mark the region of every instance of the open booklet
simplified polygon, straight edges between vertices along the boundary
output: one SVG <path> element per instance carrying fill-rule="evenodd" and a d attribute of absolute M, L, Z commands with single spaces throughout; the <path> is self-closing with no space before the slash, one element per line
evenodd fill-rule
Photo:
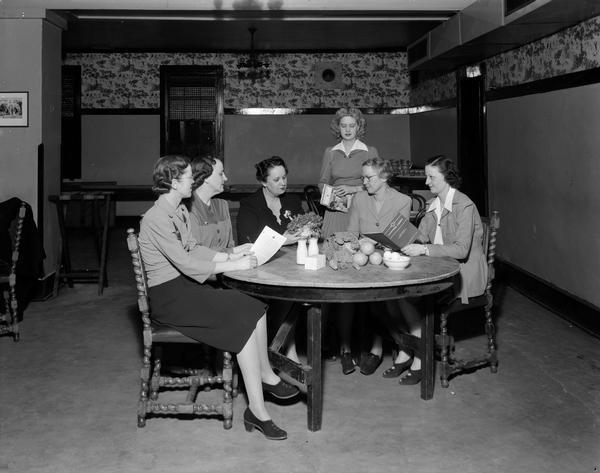
<path fill-rule="evenodd" d="M 320 204 L 330 209 L 339 211 L 344 212 L 348 212 L 351 204 L 352 199 L 353 195 L 348 195 L 340 197 L 335 194 L 334 189 L 331 185 L 325 184 L 324 183 L 320 201 Z"/>
<path fill-rule="evenodd" d="M 269 227 L 265 226 L 252 246 L 251 250 L 256 256 L 258 261 L 258 265 L 261 265 L 268 261 L 281 247 L 286 242 L 286 237 L 275 231 Z"/>
<path fill-rule="evenodd" d="M 386 248 L 390 248 L 394 251 L 399 251 L 405 246 L 413 242 L 416 238 L 418 234 L 418 229 L 407 219 L 398 213 L 380 233 L 366 233 L 363 235 L 376 241 Z"/>

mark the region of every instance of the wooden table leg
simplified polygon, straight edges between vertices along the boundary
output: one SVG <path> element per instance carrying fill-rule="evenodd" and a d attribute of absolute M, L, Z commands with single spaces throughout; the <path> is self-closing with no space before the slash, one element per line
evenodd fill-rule
<path fill-rule="evenodd" d="M 307 314 L 307 363 L 311 367 L 309 380 L 307 380 L 307 387 L 308 429 L 311 431 L 317 431 L 321 429 L 322 419 L 322 367 L 321 352 L 322 336 L 321 327 L 322 323 L 321 316 L 321 308 L 318 306 L 311 306 Z"/>
<path fill-rule="evenodd" d="M 105 286 L 107 286 L 107 271 L 106 267 L 107 263 L 108 239 L 108 234 L 110 215 L 110 194 L 104 194 L 105 211 L 104 220 L 102 228 L 101 249 L 99 263 L 98 295 L 101 295 Z"/>
<path fill-rule="evenodd" d="M 61 238 L 61 242 L 62 250 L 61 259 L 63 274 L 68 282 L 68 287 L 73 288 L 73 281 L 69 274 L 72 272 L 71 262 L 66 224 L 66 215 L 68 207 L 68 204 L 64 205 L 59 198 L 55 202 L 57 210 L 57 216 Z M 60 272 L 56 275 L 60 279 L 61 275 Z"/>
<path fill-rule="evenodd" d="M 435 344 L 434 323 L 435 319 L 434 302 L 432 296 L 424 297 L 425 312 L 422 318 L 421 343 L 421 353 L 424 354 L 422 361 L 423 376 L 421 383 L 421 398 L 424 400 L 430 400 L 433 396 L 435 381 Z"/>

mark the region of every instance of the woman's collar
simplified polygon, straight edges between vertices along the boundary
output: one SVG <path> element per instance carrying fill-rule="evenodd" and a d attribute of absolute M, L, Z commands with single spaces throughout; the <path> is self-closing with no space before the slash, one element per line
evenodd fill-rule
<path fill-rule="evenodd" d="M 450 212 L 452 212 L 452 208 L 453 200 L 455 193 L 456 189 L 451 187 L 450 187 L 447 194 L 443 207 Z M 427 212 L 439 209 L 439 204 L 440 200 L 437 195 L 431 202 L 427 210 Z"/>
<path fill-rule="evenodd" d="M 352 151 L 357 150 L 369 151 L 367 145 L 358 139 L 356 139 L 353 144 L 351 149 L 350 150 L 347 154 L 349 155 Z M 343 143 L 343 141 L 340 141 L 339 143 L 332 148 L 332 150 L 340 150 L 346 153 Z"/>

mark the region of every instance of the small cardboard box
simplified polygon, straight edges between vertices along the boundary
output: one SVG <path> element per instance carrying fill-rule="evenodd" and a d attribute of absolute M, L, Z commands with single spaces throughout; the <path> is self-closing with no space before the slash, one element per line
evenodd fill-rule
<path fill-rule="evenodd" d="M 326 263 L 326 259 L 325 254 L 320 254 L 312 256 L 307 256 L 305 259 L 305 269 L 310 270 L 317 270 L 325 267 Z"/>

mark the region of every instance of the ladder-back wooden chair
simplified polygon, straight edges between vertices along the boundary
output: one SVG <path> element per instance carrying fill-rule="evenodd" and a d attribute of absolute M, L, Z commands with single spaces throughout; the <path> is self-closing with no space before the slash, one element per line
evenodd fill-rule
<path fill-rule="evenodd" d="M 141 371 L 141 386 L 138 407 L 138 427 L 145 427 L 147 414 L 165 415 L 222 416 L 224 429 L 232 428 L 234 390 L 233 385 L 233 366 L 231 354 L 223 351 L 222 372 L 214 376 L 206 375 L 206 370 L 196 369 L 187 369 L 183 376 L 175 376 L 162 365 L 160 346 L 164 344 L 202 344 L 184 335 L 170 327 L 153 323 L 150 317 L 151 311 L 147 288 L 147 281 L 139 246 L 137 234 L 131 227 L 127 232 L 127 243 L 131 255 L 138 296 L 138 307 L 142 317 L 143 349 L 143 361 Z M 198 392 L 201 387 L 211 387 L 220 385 L 223 390 L 223 398 L 221 403 L 211 404 L 198 402 Z M 180 402 L 173 402 L 170 398 L 168 402 L 159 402 L 159 391 L 174 388 L 187 388 L 187 397 Z M 167 376 L 163 371 L 171 373 Z"/>
<path fill-rule="evenodd" d="M 323 217 L 325 212 L 325 207 L 320 204 L 320 200 L 321 194 L 318 186 L 314 185 L 306 185 L 304 188 L 304 196 L 308 206 L 309 210 Z"/>
<path fill-rule="evenodd" d="M 494 268 L 496 241 L 497 234 L 500 224 L 499 211 L 493 211 L 491 218 L 482 218 L 484 234 L 483 246 L 486 250 L 488 269 L 488 280 L 484 294 L 477 297 L 469 298 L 468 304 L 462 304 L 460 299 L 456 299 L 440 308 L 440 333 L 439 342 L 441 350 L 440 377 L 442 387 L 449 387 L 449 378 L 463 372 L 470 372 L 483 367 L 489 366 L 492 373 L 496 373 L 498 364 L 496 349 L 495 329 L 492 312 L 494 303 L 492 291 L 492 285 L 494 278 Z M 473 359 L 465 360 L 456 358 L 454 352 L 454 338 L 448 334 L 447 325 L 449 316 L 474 309 L 483 309 L 485 316 L 485 330 L 487 337 L 487 349 L 485 354 Z"/>
<path fill-rule="evenodd" d="M 411 217 L 411 222 L 416 226 L 418 226 L 421 220 L 425 214 L 427 209 L 426 199 L 422 195 L 418 194 L 411 193 L 410 196 L 412 200 Z"/>
<path fill-rule="evenodd" d="M 17 277 L 17 266 L 19 258 L 21 242 L 22 238 L 23 226 L 27 208 L 27 203 L 22 202 L 17 216 L 11 225 L 9 231 L 11 237 L 12 249 L 11 259 L 8 274 L 0 274 L 0 286 L 2 289 L 5 308 L 5 313 L 0 313 L 0 334 L 11 334 L 15 342 L 20 340 L 19 323 L 19 309 L 16 291 Z"/>

